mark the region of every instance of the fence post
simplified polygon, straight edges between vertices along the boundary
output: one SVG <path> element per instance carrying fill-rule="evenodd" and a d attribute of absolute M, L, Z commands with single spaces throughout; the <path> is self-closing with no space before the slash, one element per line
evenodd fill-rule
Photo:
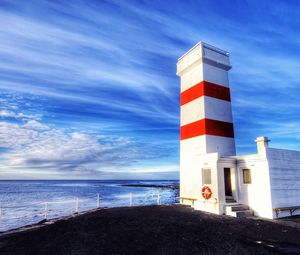
<path fill-rule="evenodd" d="M 99 208 L 100 204 L 100 196 L 98 192 L 97 197 L 97 208 Z"/>
<path fill-rule="evenodd" d="M 47 220 L 48 212 L 48 202 L 45 202 L 44 212 L 44 216 L 45 220 Z"/>
<path fill-rule="evenodd" d="M 133 200 L 132 193 L 130 193 L 130 208 L 133 204 Z"/>
<path fill-rule="evenodd" d="M 160 194 L 158 192 L 157 199 L 157 204 L 160 205 Z"/>
<path fill-rule="evenodd" d="M 79 211 L 79 197 L 76 197 L 76 205 L 75 212 L 78 213 Z"/>

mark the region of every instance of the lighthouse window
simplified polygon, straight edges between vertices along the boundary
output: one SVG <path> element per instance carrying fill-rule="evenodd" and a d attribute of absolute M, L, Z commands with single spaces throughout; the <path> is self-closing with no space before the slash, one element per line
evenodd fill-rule
<path fill-rule="evenodd" d="M 207 169 L 202 169 L 202 184 L 204 185 L 211 184 L 211 169 L 205 168 Z"/>
<path fill-rule="evenodd" d="M 250 169 L 243 169 L 243 183 L 246 184 L 251 184 L 251 173 Z"/>

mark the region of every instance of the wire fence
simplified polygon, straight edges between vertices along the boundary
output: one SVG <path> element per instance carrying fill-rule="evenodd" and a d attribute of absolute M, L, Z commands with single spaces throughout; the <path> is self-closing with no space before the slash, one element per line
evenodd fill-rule
<path fill-rule="evenodd" d="M 64 216 L 66 216 L 98 208 L 104 208 L 120 206 L 133 206 L 152 205 L 157 204 L 157 205 L 170 203 L 170 198 L 162 197 L 160 193 L 143 195 L 136 195 L 133 193 L 125 194 L 120 198 L 107 198 L 101 197 L 99 193 L 92 196 L 76 197 L 70 199 L 59 201 L 42 201 L 30 203 L 6 205 L 0 205 L 0 232 L 27 225 L 37 223 L 43 220 L 48 220 Z"/>

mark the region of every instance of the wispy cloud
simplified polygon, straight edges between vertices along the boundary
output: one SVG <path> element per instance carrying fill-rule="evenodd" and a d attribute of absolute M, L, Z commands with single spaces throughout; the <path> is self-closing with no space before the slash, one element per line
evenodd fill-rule
<path fill-rule="evenodd" d="M 146 173 L 149 178 L 157 177 L 176 176 L 178 162 L 179 102 L 179 79 L 175 76 L 177 58 L 201 39 L 229 51 L 233 67 L 230 76 L 238 153 L 248 153 L 255 151 L 254 137 L 268 134 L 275 145 L 298 149 L 299 131 L 299 65 L 300 41 L 297 36 L 299 24 L 299 4 L 278 1 L 274 4 L 267 1 L 233 1 L 201 1 L 201 4 L 191 1 L 153 2 L 135 1 L 40 1 L 4 1 L 0 2 L 0 103 L 1 133 L 0 142 L 4 149 L 1 155 L 3 165 L 10 166 L 10 172 L 2 167 L 2 176 L 17 176 L 22 173 L 34 177 L 37 173 L 65 179 L 69 170 L 75 176 L 122 177 L 122 171 L 129 173 L 133 169 Z"/>
<path fill-rule="evenodd" d="M 155 159 L 163 160 L 164 158 L 169 156 L 168 147 L 152 144 L 152 149 L 148 151 L 150 144 L 142 141 L 137 141 L 132 138 L 116 136 L 94 135 L 81 132 L 72 132 L 62 129 L 52 128 L 42 123 L 35 120 L 29 120 L 23 124 L 17 124 L 6 122 L 0 122 L 0 148 L 8 149 L 0 155 L 3 163 L 0 169 L 6 170 L 11 169 L 12 171 L 25 169 L 29 170 L 37 176 L 46 170 L 48 177 L 52 177 L 48 170 L 53 170 L 54 178 L 57 171 L 66 175 L 72 175 L 74 171 L 78 176 L 85 178 L 96 178 L 92 175 L 104 173 L 111 178 L 115 177 L 109 174 L 112 169 L 117 168 L 131 167 L 142 161 L 147 161 Z M 132 168 L 130 172 L 142 175 L 143 171 L 142 168 L 136 171 Z M 146 168 L 144 172 L 149 172 Z M 20 177 L 24 176 L 21 172 Z M 0 174 L 1 178 L 5 176 Z M 147 150 L 144 145 L 148 146 Z"/>
<path fill-rule="evenodd" d="M 5 110 L 0 110 L 0 118 L 8 118 L 25 119 L 38 119 L 38 117 L 32 115 L 28 115 L 21 113 L 17 113 L 13 111 Z"/>

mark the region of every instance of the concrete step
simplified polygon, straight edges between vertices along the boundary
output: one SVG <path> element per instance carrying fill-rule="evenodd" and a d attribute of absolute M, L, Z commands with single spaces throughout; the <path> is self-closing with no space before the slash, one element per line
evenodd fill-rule
<path fill-rule="evenodd" d="M 236 202 L 232 196 L 226 196 L 226 203 L 232 203 Z"/>
<path fill-rule="evenodd" d="M 238 205 L 231 206 L 231 211 L 238 211 L 249 210 L 249 206 L 240 204 Z"/>
<path fill-rule="evenodd" d="M 236 202 L 226 202 L 226 206 L 230 207 L 237 206 L 242 205 Z"/>
<path fill-rule="evenodd" d="M 236 203 L 236 201 L 232 199 L 226 199 L 226 203 Z"/>
<path fill-rule="evenodd" d="M 235 217 L 246 218 L 244 217 L 249 217 L 253 216 L 253 211 L 249 209 L 249 206 L 241 204 L 235 203 L 237 204 L 230 204 L 226 205 L 225 210 L 225 214 L 229 216 Z"/>
<path fill-rule="evenodd" d="M 253 216 L 253 211 L 251 210 L 244 210 L 240 211 L 237 211 L 233 212 L 237 215 L 234 217 L 243 218 L 249 217 Z"/>

